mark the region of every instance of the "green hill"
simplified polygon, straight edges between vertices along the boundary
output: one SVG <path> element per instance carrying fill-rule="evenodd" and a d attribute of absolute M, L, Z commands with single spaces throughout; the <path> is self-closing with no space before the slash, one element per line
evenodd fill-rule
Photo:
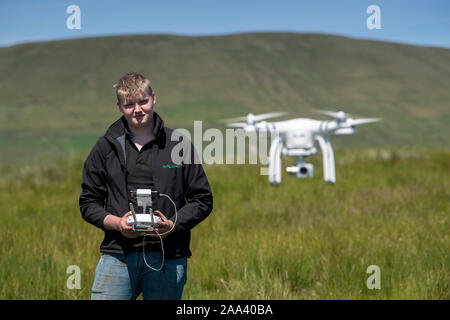
<path fill-rule="evenodd" d="M 115 106 L 115 94 L 112 86 L 124 73 L 134 70 L 149 77 L 158 97 L 156 108 L 171 128 L 192 127 L 194 120 L 204 120 L 204 127 L 221 127 L 217 119 L 244 115 L 249 112 L 288 111 L 290 117 L 313 117 L 321 120 L 326 117 L 311 112 L 315 108 L 341 110 L 357 115 L 383 118 L 382 122 L 361 127 L 357 137 L 335 137 L 336 146 L 345 146 L 449 146 L 450 92 L 450 50 L 314 34 L 275 33 L 199 37 L 156 35 L 120 36 L 22 44 L 0 49 L 0 148 L 9 152 L 2 152 L 2 159 L 29 157 L 30 150 L 35 151 L 35 155 L 45 152 L 62 154 L 72 149 L 88 150 L 96 139 L 119 114 Z"/>

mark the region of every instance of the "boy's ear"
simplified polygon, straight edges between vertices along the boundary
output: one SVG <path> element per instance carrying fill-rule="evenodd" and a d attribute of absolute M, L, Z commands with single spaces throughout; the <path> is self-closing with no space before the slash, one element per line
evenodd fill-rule
<path fill-rule="evenodd" d="M 120 112 L 123 113 L 122 109 L 119 102 L 116 102 L 116 104 Z"/>

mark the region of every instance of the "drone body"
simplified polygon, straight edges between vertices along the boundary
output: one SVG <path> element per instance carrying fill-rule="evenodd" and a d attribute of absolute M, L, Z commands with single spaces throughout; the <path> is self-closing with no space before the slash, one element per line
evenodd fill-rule
<path fill-rule="evenodd" d="M 323 164 L 324 180 L 329 183 L 334 184 L 336 180 L 334 154 L 329 138 L 331 135 L 347 135 L 356 133 L 354 126 L 361 124 L 379 121 L 379 118 L 354 119 L 347 117 L 347 114 L 341 111 L 337 112 L 320 110 L 315 111 L 334 117 L 336 119 L 331 121 L 326 121 L 303 118 L 299 118 L 275 122 L 267 122 L 262 120 L 283 115 L 286 113 L 270 113 L 258 115 L 249 114 L 245 117 L 234 118 L 228 120 L 246 120 L 246 122 L 233 123 L 229 123 L 228 126 L 235 127 L 242 127 L 246 131 L 263 131 L 271 133 L 272 137 L 269 158 L 269 183 L 273 185 L 279 185 L 281 182 L 281 170 L 282 172 L 281 160 L 282 156 L 294 156 L 299 158 L 295 166 L 286 168 L 287 172 L 299 178 L 313 177 L 313 164 L 305 162 L 304 158 L 318 153 L 316 146 L 317 142 L 322 152 Z"/>

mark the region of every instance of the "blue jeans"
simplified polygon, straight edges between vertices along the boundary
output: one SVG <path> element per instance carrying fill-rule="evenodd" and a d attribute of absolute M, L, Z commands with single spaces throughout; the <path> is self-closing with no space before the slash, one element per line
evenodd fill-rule
<path fill-rule="evenodd" d="M 145 265 L 142 252 L 133 252 L 125 255 L 107 254 L 102 255 L 96 269 L 91 298 L 93 300 L 133 300 L 137 298 L 142 291 L 144 300 L 180 300 L 187 278 L 187 258 L 166 259 L 163 268 L 159 271 L 152 270 Z M 162 258 L 161 252 L 146 252 L 146 261 L 152 268 L 157 269 L 161 266 Z"/>

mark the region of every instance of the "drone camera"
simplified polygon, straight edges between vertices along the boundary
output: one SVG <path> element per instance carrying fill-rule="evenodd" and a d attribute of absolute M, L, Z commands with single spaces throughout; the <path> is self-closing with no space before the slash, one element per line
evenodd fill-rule
<path fill-rule="evenodd" d="M 291 167 L 287 167 L 286 170 L 289 174 L 295 174 L 297 178 L 313 178 L 314 168 L 313 164 L 304 162 L 305 161 L 301 161 L 296 164 L 296 166 Z"/>
<path fill-rule="evenodd" d="M 313 164 L 309 163 L 303 163 L 299 165 L 298 164 L 299 169 L 297 173 L 297 177 L 300 178 L 313 178 L 314 168 Z"/>

